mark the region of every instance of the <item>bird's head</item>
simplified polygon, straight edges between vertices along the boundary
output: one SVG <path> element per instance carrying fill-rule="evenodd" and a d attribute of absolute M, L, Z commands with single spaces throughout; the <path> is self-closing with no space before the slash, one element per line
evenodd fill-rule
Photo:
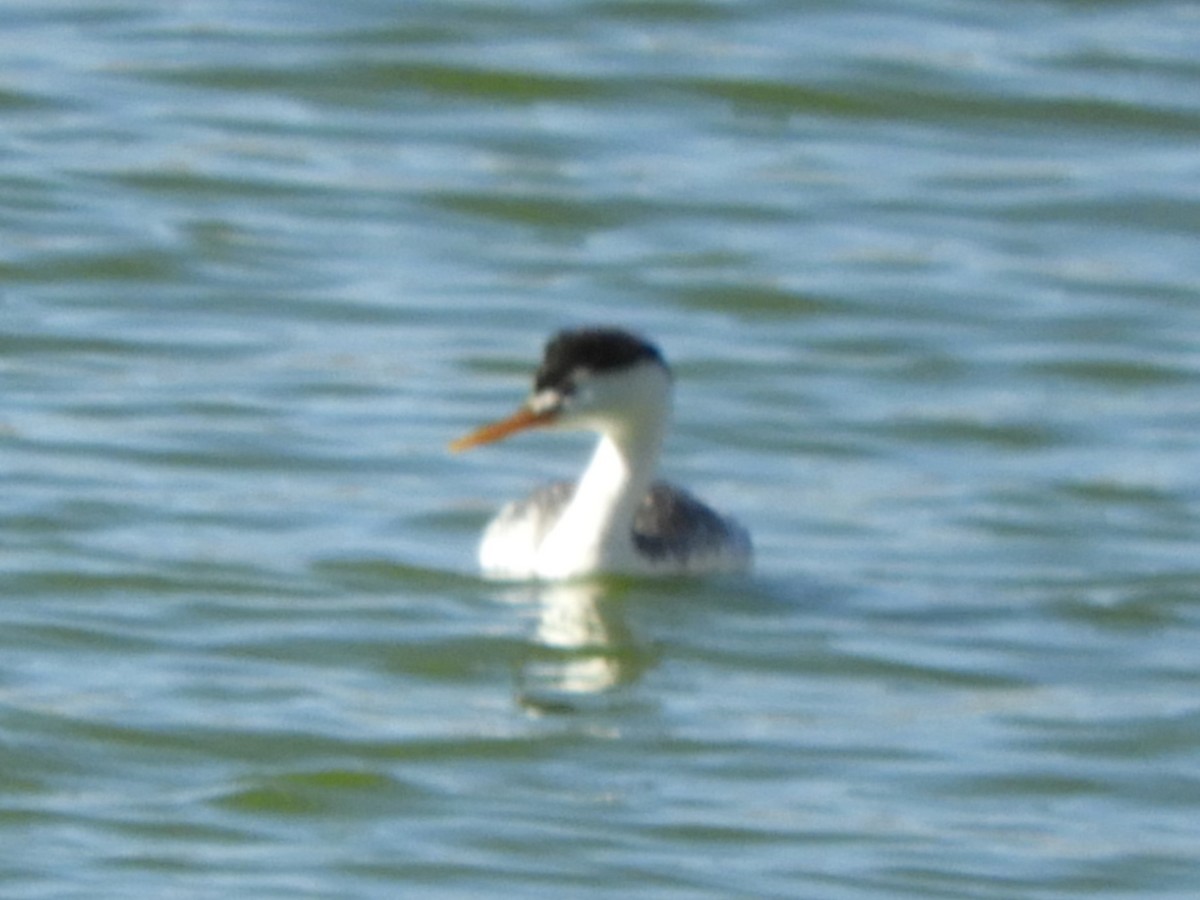
<path fill-rule="evenodd" d="M 671 374 L 657 347 L 630 332 L 612 328 L 587 328 L 560 332 L 547 343 L 541 364 L 537 370 L 531 395 L 513 415 L 482 427 L 449 445 L 455 452 L 504 439 L 514 433 L 533 428 L 546 427 L 614 432 L 637 428 L 645 419 L 660 419 L 668 413 Z"/>

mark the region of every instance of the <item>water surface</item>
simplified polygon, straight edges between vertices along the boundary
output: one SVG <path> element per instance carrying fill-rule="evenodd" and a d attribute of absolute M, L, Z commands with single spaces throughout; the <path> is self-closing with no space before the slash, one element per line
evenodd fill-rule
<path fill-rule="evenodd" d="M 1200 176 L 1200 19 L 1190 3 L 827 4 L 667 2 L 163 4 L 10 2 L 0 14 L 0 389 L 0 883 L 5 897 L 468 897 L 1190 897 L 1200 876 L 1200 676 L 1194 650 L 1199 636 Z M 665 473 L 748 524 L 757 544 L 755 574 L 710 582 L 613 582 L 549 589 L 488 584 L 475 575 L 474 541 L 491 511 L 539 481 L 572 475 L 588 452 L 585 438 L 539 434 L 454 458 L 445 443 L 521 400 L 544 339 L 557 328 L 600 321 L 638 329 L 659 342 L 677 372 L 677 402 Z"/>

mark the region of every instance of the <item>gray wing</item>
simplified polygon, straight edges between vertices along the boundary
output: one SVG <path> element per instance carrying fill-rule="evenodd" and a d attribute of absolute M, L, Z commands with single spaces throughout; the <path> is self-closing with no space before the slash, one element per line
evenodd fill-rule
<path fill-rule="evenodd" d="M 660 560 L 670 559 L 682 563 L 698 557 L 724 555 L 735 557 L 748 557 L 751 551 L 748 533 L 737 523 L 720 515 L 685 490 L 663 482 L 655 482 L 635 514 L 633 539 L 637 549 L 651 559 Z"/>

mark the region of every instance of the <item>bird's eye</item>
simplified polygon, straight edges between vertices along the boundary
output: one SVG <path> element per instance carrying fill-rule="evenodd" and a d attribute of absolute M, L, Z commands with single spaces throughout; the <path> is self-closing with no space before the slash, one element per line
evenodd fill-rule
<path fill-rule="evenodd" d="M 563 397 L 572 397 L 578 394 L 587 384 L 591 376 L 591 372 L 586 367 L 576 367 L 563 380 L 558 389 L 560 393 Z"/>

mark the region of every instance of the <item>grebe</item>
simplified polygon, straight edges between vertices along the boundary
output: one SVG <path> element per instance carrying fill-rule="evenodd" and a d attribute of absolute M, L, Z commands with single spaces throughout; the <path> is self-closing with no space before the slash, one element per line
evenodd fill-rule
<path fill-rule="evenodd" d="M 653 574 L 696 574 L 745 570 L 751 562 L 751 544 L 746 530 L 679 488 L 654 479 L 669 414 L 672 376 L 657 347 L 628 331 L 610 328 L 588 328 L 560 332 L 547 343 L 531 396 L 515 414 L 470 433 L 449 446 L 456 452 L 499 440 L 522 430 L 542 427 L 599 432 L 600 438 L 590 462 L 578 483 L 559 482 L 542 487 L 524 499 L 506 505 L 486 527 L 479 549 L 480 566 L 488 577 L 515 580 L 558 580 L 600 573 Z"/>

